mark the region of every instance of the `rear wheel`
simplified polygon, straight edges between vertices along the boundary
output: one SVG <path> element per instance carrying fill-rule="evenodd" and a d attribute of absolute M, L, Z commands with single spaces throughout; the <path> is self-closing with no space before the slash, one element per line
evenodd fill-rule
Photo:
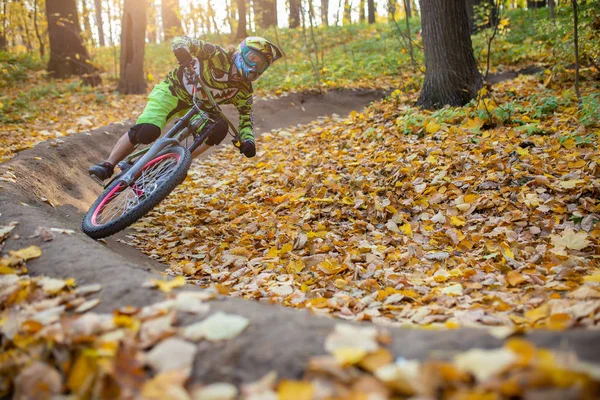
<path fill-rule="evenodd" d="M 166 197 L 177 186 L 186 178 L 191 162 L 191 156 L 188 149 L 178 146 L 165 149 L 146 164 L 130 186 L 124 184 L 117 179 L 110 184 L 91 207 L 85 216 L 82 225 L 83 231 L 89 236 L 95 239 L 103 238 L 114 234 L 124 229 L 144 216 Z"/>

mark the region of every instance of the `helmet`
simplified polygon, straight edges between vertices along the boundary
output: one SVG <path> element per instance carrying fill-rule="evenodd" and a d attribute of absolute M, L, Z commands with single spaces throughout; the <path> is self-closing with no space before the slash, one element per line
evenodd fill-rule
<path fill-rule="evenodd" d="M 234 62 L 243 79 L 248 80 L 255 80 L 275 61 L 283 57 L 283 52 L 276 46 L 265 38 L 259 37 L 246 37 L 238 46 L 234 55 Z"/>

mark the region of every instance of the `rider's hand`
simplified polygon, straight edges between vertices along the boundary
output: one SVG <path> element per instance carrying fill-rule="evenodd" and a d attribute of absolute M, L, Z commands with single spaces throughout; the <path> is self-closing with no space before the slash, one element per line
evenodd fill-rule
<path fill-rule="evenodd" d="M 182 47 L 175 50 L 174 49 L 174 53 L 180 65 L 186 67 L 191 64 L 192 60 L 192 57 L 188 49 L 184 47 Z"/>
<path fill-rule="evenodd" d="M 239 148 L 240 152 L 249 158 L 254 157 L 256 154 L 256 147 L 254 142 L 252 141 L 242 141 Z"/>

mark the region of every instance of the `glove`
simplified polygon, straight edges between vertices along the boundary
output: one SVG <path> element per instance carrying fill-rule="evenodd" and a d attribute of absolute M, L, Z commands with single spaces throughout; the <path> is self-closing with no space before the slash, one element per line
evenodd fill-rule
<path fill-rule="evenodd" d="M 180 65 L 184 66 L 185 67 L 189 65 L 192 61 L 192 57 L 188 49 L 184 47 L 181 47 L 174 50 L 174 53 Z"/>
<path fill-rule="evenodd" d="M 252 141 L 242 141 L 239 148 L 240 152 L 240 153 L 244 154 L 247 158 L 251 158 L 255 156 L 256 154 L 256 147 L 254 142 Z"/>

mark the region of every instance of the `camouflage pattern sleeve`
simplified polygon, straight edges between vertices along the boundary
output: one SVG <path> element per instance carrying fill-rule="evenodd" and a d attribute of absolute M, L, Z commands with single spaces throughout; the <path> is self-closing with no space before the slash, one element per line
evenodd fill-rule
<path fill-rule="evenodd" d="M 234 105 L 237 109 L 239 114 L 239 124 L 238 129 L 240 137 L 240 141 L 248 141 L 255 142 L 255 138 L 253 130 L 253 119 L 252 110 L 253 98 L 251 92 L 246 95 L 242 95 L 236 96 L 236 99 L 234 99 Z"/>

